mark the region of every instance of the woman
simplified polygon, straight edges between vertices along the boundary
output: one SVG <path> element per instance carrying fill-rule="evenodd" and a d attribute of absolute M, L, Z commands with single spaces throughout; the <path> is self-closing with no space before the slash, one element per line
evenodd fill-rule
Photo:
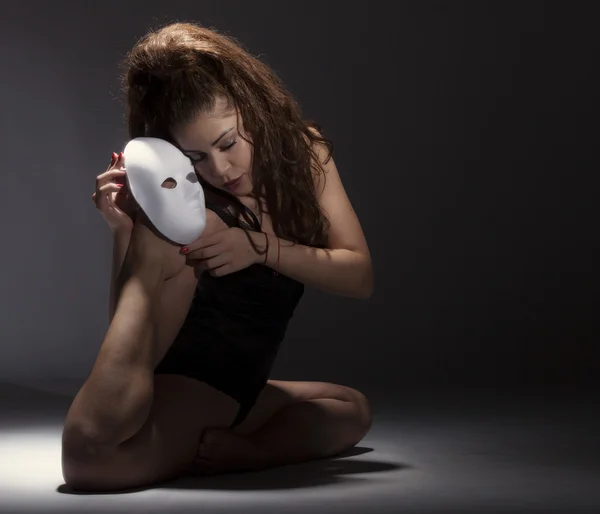
<path fill-rule="evenodd" d="M 109 328 L 90 374 L 68 412 L 63 433 L 62 473 L 68 485 L 79 490 L 112 490 L 155 484 L 186 473 L 205 474 L 254 470 L 332 456 L 359 443 L 371 426 L 367 397 L 351 387 L 323 382 L 293 382 L 267 379 L 278 350 L 305 284 L 336 294 L 365 299 L 372 294 L 373 280 L 369 251 L 358 220 L 347 197 L 331 154 L 331 145 L 312 124 L 302 120 L 298 106 L 273 72 L 230 38 L 193 24 L 177 23 L 146 34 L 127 55 L 125 79 L 130 137 L 158 137 L 170 141 L 191 159 L 206 195 L 207 225 L 200 239 L 183 249 L 160 237 L 123 187 L 126 168 L 123 156 L 114 154 L 110 168 L 98 177 L 93 199 L 113 231 L 114 245 Z"/>

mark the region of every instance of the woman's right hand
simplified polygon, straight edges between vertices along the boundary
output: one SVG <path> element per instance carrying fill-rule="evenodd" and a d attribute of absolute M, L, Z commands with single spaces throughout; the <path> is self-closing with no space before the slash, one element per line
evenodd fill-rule
<path fill-rule="evenodd" d="M 125 179 L 126 173 L 123 152 L 119 154 L 113 153 L 110 165 L 107 170 L 96 178 L 96 189 L 92 196 L 92 199 L 113 232 L 132 231 L 139 206 L 128 189 L 127 183 Z"/>

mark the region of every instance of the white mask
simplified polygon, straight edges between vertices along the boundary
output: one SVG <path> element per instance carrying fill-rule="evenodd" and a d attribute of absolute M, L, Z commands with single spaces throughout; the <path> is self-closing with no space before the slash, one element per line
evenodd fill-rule
<path fill-rule="evenodd" d="M 205 196 L 191 162 L 179 149 L 166 140 L 148 137 L 140 137 L 131 140 L 124 149 L 126 173 L 129 188 L 134 198 L 152 223 L 161 234 L 171 241 L 183 245 L 189 244 L 199 238 L 206 225 Z M 171 181 L 163 186 L 166 179 L 174 179 L 176 186 Z"/>

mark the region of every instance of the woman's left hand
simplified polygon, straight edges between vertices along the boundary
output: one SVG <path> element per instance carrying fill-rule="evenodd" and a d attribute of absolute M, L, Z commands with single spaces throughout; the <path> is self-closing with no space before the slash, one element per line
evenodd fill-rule
<path fill-rule="evenodd" d="M 202 236 L 192 243 L 181 249 L 181 253 L 185 255 L 194 267 L 202 271 L 207 270 L 212 276 L 223 276 L 244 269 L 257 262 L 261 259 L 252 246 L 250 240 L 252 234 L 237 227 L 230 227 L 204 237 Z"/>

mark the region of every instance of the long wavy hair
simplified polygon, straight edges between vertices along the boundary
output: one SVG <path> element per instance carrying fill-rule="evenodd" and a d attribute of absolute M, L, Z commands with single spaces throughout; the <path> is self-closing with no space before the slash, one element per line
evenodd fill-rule
<path fill-rule="evenodd" d="M 265 202 L 276 235 L 292 242 L 317 247 L 325 247 L 329 225 L 317 199 L 315 187 L 315 174 L 322 174 L 325 180 L 325 171 L 315 151 L 315 144 L 325 145 L 328 153 L 327 161 L 333 153 L 332 142 L 321 135 L 321 129 L 317 124 L 303 119 L 299 105 L 272 69 L 245 50 L 238 41 L 211 28 L 206 28 L 194 23 L 173 23 L 158 29 L 152 29 L 136 43 L 123 60 L 122 86 L 126 97 L 126 117 L 130 137 L 157 137 L 174 142 L 170 131 L 176 126 L 190 122 L 200 113 L 211 111 L 220 97 L 226 99 L 229 105 L 238 110 L 250 142 L 253 146 L 252 173 L 253 195 Z M 236 196 L 218 190 L 241 208 L 246 209 Z"/>

